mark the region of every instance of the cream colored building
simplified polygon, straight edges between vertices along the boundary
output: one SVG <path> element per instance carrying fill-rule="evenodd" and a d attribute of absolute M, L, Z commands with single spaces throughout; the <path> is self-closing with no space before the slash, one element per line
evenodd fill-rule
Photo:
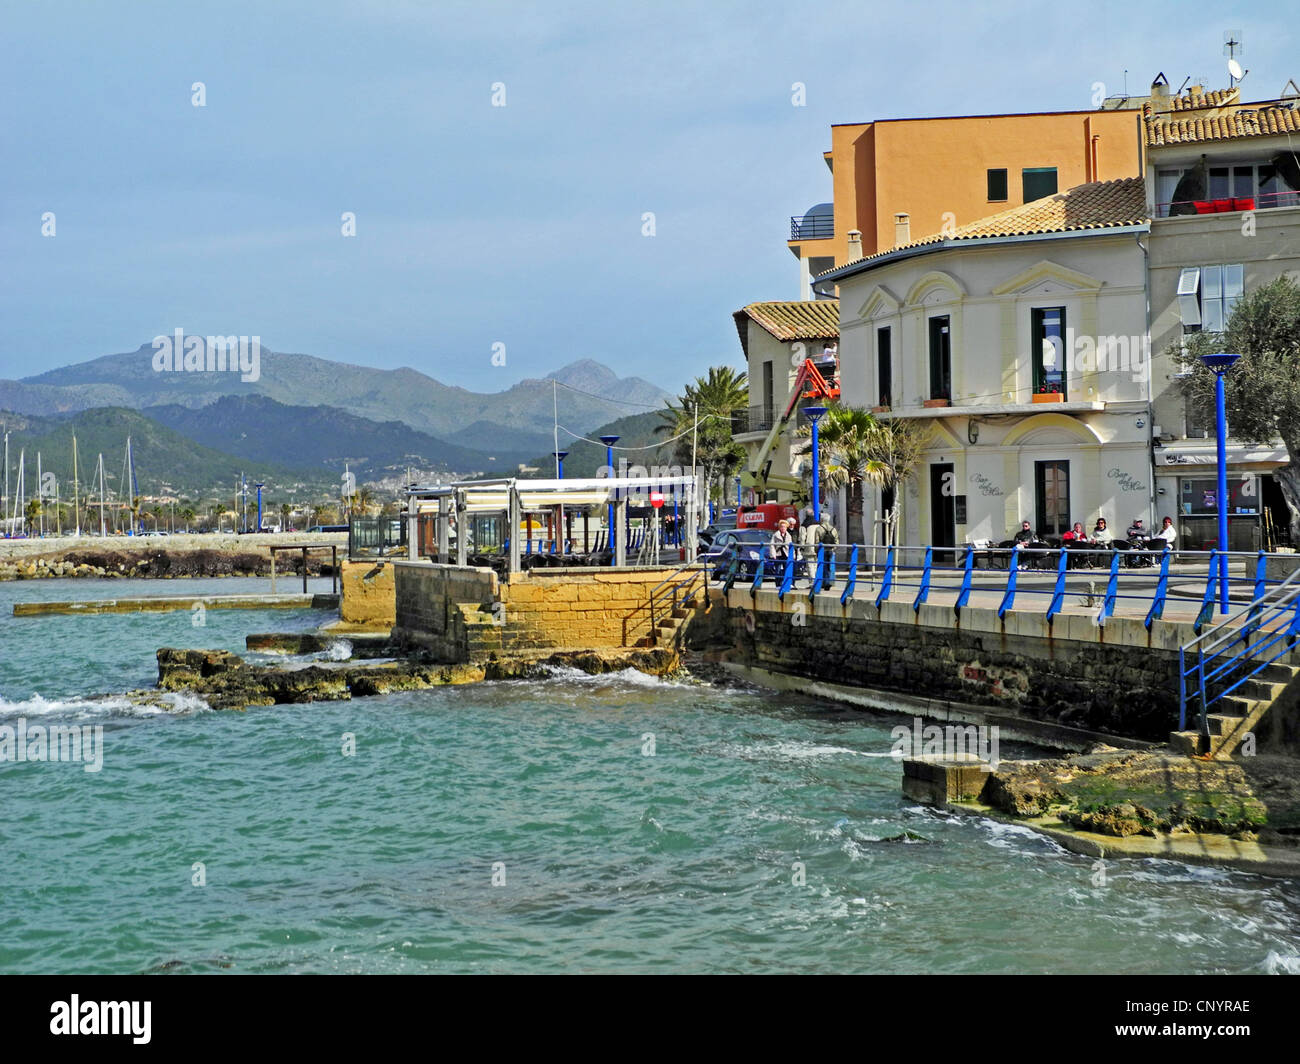
<path fill-rule="evenodd" d="M 1058 535 L 1079 520 L 1090 530 L 1100 515 L 1121 535 L 1135 516 L 1149 523 L 1153 515 L 1144 241 L 1150 228 L 1141 178 L 1086 184 L 915 243 L 902 231 L 894 248 L 852 262 L 819 277 L 839 285 L 842 403 L 875 409 L 885 419 L 924 419 L 933 429 L 933 443 L 904 493 L 898 539 L 901 543 L 942 545 L 1010 538 L 1025 519 L 1042 535 Z M 864 518 L 869 541 L 876 518 L 890 503 L 889 493 L 868 490 Z"/>

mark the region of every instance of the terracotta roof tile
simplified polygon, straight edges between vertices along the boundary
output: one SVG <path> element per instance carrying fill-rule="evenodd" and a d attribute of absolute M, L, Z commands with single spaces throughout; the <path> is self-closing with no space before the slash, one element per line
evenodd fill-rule
<path fill-rule="evenodd" d="M 745 316 L 753 320 L 778 340 L 787 341 L 802 339 L 834 339 L 839 337 L 839 303 L 833 300 L 811 301 L 754 302 L 734 314 L 738 321 Z"/>
<path fill-rule="evenodd" d="M 1274 103 L 1265 103 L 1259 105 L 1238 107 L 1221 113 L 1201 114 L 1185 111 L 1183 117 L 1154 113 L 1144 108 L 1143 125 L 1145 142 L 1148 147 L 1197 143 L 1263 136 L 1300 133 L 1300 110 Z"/>
<path fill-rule="evenodd" d="M 1133 177 L 1076 186 L 1056 195 L 1039 199 L 968 224 L 948 233 L 937 233 L 898 247 L 888 249 L 855 261 L 868 262 L 905 248 L 913 248 L 955 240 L 1033 235 L 1144 224 L 1150 220 L 1143 178 Z"/>

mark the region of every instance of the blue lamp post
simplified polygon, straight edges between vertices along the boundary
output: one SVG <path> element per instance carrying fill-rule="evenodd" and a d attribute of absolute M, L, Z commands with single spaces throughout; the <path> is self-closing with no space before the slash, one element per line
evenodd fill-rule
<path fill-rule="evenodd" d="M 568 456 L 569 452 L 565 451 L 552 452 L 556 459 L 557 467 L 557 479 L 563 479 L 563 460 Z"/>
<path fill-rule="evenodd" d="M 1226 451 L 1227 426 L 1224 378 L 1241 356 L 1235 353 L 1218 353 L 1200 356 L 1203 364 L 1215 373 L 1218 492 L 1217 510 L 1218 514 L 1219 582 L 1220 614 L 1229 613 L 1228 582 L 1228 505 Z"/>
<path fill-rule="evenodd" d="M 257 495 L 257 530 L 260 534 L 263 526 L 263 493 L 264 483 L 260 482 L 255 484 Z"/>
<path fill-rule="evenodd" d="M 610 471 L 610 477 L 616 476 L 616 472 L 613 461 L 613 446 L 621 437 L 617 435 L 602 435 L 597 438 L 607 446 L 607 467 Z M 607 547 L 612 552 L 615 548 L 615 533 L 614 506 L 612 502 L 607 506 L 607 520 L 608 538 Z"/>
<path fill-rule="evenodd" d="M 820 491 L 819 431 L 818 426 L 819 420 L 828 412 L 826 407 L 809 406 L 804 408 L 803 412 L 811 423 L 812 439 L 812 504 L 814 520 L 821 521 Z"/>

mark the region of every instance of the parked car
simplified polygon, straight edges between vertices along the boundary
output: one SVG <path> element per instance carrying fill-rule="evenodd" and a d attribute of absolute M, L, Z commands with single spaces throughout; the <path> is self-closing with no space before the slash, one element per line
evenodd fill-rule
<path fill-rule="evenodd" d="M 722 531 L 736 530 L 736 514 L 734 510 L 725 510 L 718 514 L 713 523 L 700 531 L 699 540 L 701 546 L 709 546 Z"/>
<path fill-rule="evenodd" d="M 765 578 L 781 579 L 785 569 L 785 561 L 771 558 L 769 548 L 771 532 L 750 529 L 734 530 L 721 530 L 711 545 L 699 556 L 699 560 L 710 566 L 710 574 L 713 579 L 724 579 L 728 573 L 733 559 L 739 558 L 738 578 L 752 579 L 759 565 L 763 565 Z M 805 576 L 806 565 L 798 559 L 795 572 L 797 577 Z"/>

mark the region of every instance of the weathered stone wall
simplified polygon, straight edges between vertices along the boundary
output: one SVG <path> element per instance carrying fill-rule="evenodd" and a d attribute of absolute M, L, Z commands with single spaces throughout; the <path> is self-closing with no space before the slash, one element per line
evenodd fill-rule
<path fill-rule="evenodd" d="M 346 624 L 378 629 L 391 628 L 395 622 L 396 611 L 395 568 L 390 561 L 346 561 L 341 564 L 341 592 L 340 617 Z"/>
<path fill-rule="evenodd" d="M 493 570 L 480 568 L 462 568 L 419 561 L 397 561 L 393 563 L 395 582 L 395 618 L 393 632 L 394 640 L 405 645 L 431 650 L 440 660 L 455 663 L 469 660 L 468 638 L 464 614 L 459 604 L 472 604 L 490 610 L 499 593 L 499 581 Z"/>
<path fill-rule="evenodd" d="M 809 606 L 805 596 L 788 595 L 783 605 L 774 592 L 761 591 L 752 604 L 748 592 L 732 592 L 726 605 L 716 590 L 708 622 L 691 629 L 691 645 L 730 643 L 738 661 L 761 668 L 833 682 L 991 707 L 1025 718 L 1155 741 L 1164 741 L 1178 723 L 1178 656 L 1173 633 L 1147 633 L 1141 624 L 1114 619 L 1100 632 L 1087 618 L 1058 618 L 1054 631 L 1040 615 L 1009 613 L 1005 623 L 991 610 L 964 608 L 958 621 L 949 607 L 923 607 L 919 614 L 903 603 L 887 603 L 881 612 L 866 602 L 855 602 L 845 611 L 834 598 Z M 1084 626 L 1066 624 L 1081 619 Z"/>
<path fill-rule="evenodd" d="M 535 570 L 517 575 L 502 584 L 491 570 L 408 562 L 396 562 L 395 637 L 406 644 L 428 648 L 448 661 L 477 660 L 495 654 L 560 649 L 599 649 L 644 645 L 651 635 L 649 594 L 673 569 L 612 569 L 574 568 Z"/>

